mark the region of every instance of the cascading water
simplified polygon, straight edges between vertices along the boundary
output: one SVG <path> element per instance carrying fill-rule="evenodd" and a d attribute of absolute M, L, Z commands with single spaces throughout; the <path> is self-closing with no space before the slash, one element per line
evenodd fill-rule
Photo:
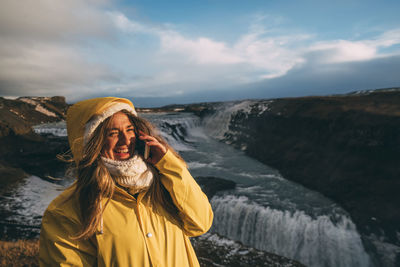
<path fill-rule="evenodd" d="M 51 134 L 57 136 L 67 136 L 67 130 L 65 126 L 65 122 L 63 121 L 59 122 L 45 124 L 34 126 L 33 127 L 34 131 L 39 134 Z"/>
<path fill-rule="evenodd" d="M 157 126 L 160 131 L 162 137 L 175 149 L 179 151 L 192 150 L 186 145 L 193 142 L 188 138 L 188 131 L 194 128 L 199 127 L 201 121 L 197 118 L 190 120 L 183 118 L 177 114 L 173 113 L 165 113 L 162 117 L 160 113 L 154 114 L 148 113 L 143 116 Z"/>
<path fill-rule="evenodd" d="M 335 223 L 326 215 L 319 216 L 315 219 L 301 211 L 292 212 L 264 207 L 252 202 L 246 197 L 242 196 L 225 195 L 216 197 L 211 200 L 215 215 L 212 231 L 224 236 L 240 241 L 245 245 L 291 258 L 296 259 L 309 266 L 369 266 L 369 259 L 363 248 L 360 237 L 357 232 L 355 226 L 348 217 L 342 216 L 339 222 Z"/>
<path fill-rule="evenodd" d="M 230 117 L 221 110 L 218 115 L 214 116 L 214 126 L 203 125 L 198 117 L 188 113 L 170 114 L 166 113 L 148 114 L 141 114 L 157 125 L 163 136 L 183 157 L 187 162 L 193 176 L 213 176 L 231 180 L 237 183 L 237 189 L 217 194 L 211 200 L 214 212 L 214 221 L 211 231 L 225 237 L 241 242 L 246 245 L 295 259 L 309 266 L 371 266 L 370 260 L 363 247 L 360 237 L 346 212 L 333 202 L 317 193 L 284 179 L 277 171 L 248 157 L 244 153 L 211 138 L 205 132 L 218 133 L 220 138 L 224 136 L 224 132 L 228 129 Z M 26 190 L 16 188 L 14 192 L 8 192 L 9 195 L 18 195 L 19 199 L 34 202 L 36 206 L 40 204 L 41 208 L 35 208 L 35 217 L 40 216 L 48 204 L 48 199 L 43 200 L 39 195 L 30 193 Z M 65 136 L 65 125 L 59 124 L 36 126 L 35 131 L 43 133 L 52 133 Z M 240 105 L 230 104 L 229 114 L 238 109 L 249 108 L 249 102 Z M 56 190 L 50 183 L 43 181 L 40 187 L 49 194 L 49 191 Z M 15 206 L 11 197 L 8 203 L 2 204 L 4 208 Z M 268 103 L 264 103 L 260 109 L 268 109 Z M 34 178 L 35 184 L 39 180 Z M 23 210 L 18 211 L 22 214 Z"/>
<path fill-rule="evenodd" d="M 257 107 L 250 107 L 251 101 L 246 101 L 238 104 L 230 103 L 206 121 L 206 125 L 199 124 L 198 118 L 188 114 L 182 114 L 169 121 L 169 125 L 187 125 L 185 139 L 178 142 L 185 145 L 184 149 L 179 151 L 188 163 L 192 174 L 196 176 L 214 176 L 235 181 L 238 185 L 236 189 L 213 197 L 211 201 L 214 212 L 214 220 L 211 232 L 239 241 L 248 246 L 274 253 L 298 260 L 308 266 L 371 266 L 370 260 L 368 255 L 365 251 L 359 235 L 354 224 L 350 219 L 347 213 L 334 203 L 321 195 L 285 179 L 275 170 L 247 157 L 243 153 L 210 138 L 204 132 L 204 127 L 218 139 L 223 139 L 224 133 L 229 132 L 230 115 L 238 109 L 248 111 L 252 108 L 261 111 L 268 109 L 268 101 Z"/>

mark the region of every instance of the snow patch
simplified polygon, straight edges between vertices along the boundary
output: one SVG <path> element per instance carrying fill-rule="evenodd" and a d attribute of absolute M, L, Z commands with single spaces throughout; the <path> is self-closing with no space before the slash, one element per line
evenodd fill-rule
<path fill-rule="evenodd" d="M 20 101 L 27 103 L 31 105 L 37 105 L 39 104 L 35 101 L 29 98 L 19 98 Z"/>
<path fill-rule="evenodd" d="M 11 112 L 24 119 L 26 119 L 24 115 L 19 113 L 18 111 L 11 109 L 10 108 L 10 112 Z"/>
<path fill-rule="evenodd" d="M 35 108 L 35 110 L 44 114 L 47 116 L 53 117 L 57 117 L 58 116 L 54 113 L 46 109 L 40 105 L 38 104 Z"/>
<path fill-rule="evenodd" d="M 4 99 L 15 100 L 19 97 L 17 96 L 0 96 L 3 97 Z"/>
<path fill-rule="evenodd" d="M 271 107 L 270 109 L 270 104 L 274 102 L 273 100 L 270 100 L 265 102 L 259 103 L 257 103 L 258 107 L 259 110 L 258 115 L 262 115 L 265 111 L 270 111 Z"/>

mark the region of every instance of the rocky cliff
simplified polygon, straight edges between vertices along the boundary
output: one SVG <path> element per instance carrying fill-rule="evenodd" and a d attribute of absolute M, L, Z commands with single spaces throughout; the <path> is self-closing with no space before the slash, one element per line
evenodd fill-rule
<path fill-rule="evenodd" d="M 339 203 L 348 211 L 362 233 L 369 235 L 373 234 L 384 237 L 387 242 L 400 245 L 399 235 L 400 231 L 400 212 L 398 207 L 400 200 L 400 89 L 391 89 L 336 96 L 290 98 L 241 102 L 242 107 L 231 113 L 229 127 L 221 139 L 244 151 L 249 155 L 268 165 L 276 168 L 287 178 L 319 192 Z M 207 105 L 197 113 L 204 118 L 218 112 L 219 103 L 213 106 Z"/>
<path fill-rule="evenodd" d="M 56 96 L 54 97 L 21 97 L 13 100 L 0 97 L 0 169 L 1 183 L 6 184 L 19 178 L 24 177 L 27 173 L 39 175 L 40 177 L 52 176 L 64 169 L 65 164 L 56 159 L 56 155 L 67 150 L 67 142 L 66 138 L 46 138 L 33 133 L 32 126 L 40 123 L 60 121 L 64 119 L 68 106 L 65 101 L 65 97 Z"/>
<path fill-rule="evenodd" d="M 0 137 L 11 135 L 23 135 L 31 132 L 31 126 L 41 123 L 59 121 L 65 118 L 66 110 L 68 106 L 65 101 L 65 98 L 60 96 L 56 96 L 54 97 L 22 97 L 13 100 L 0 97 Z"/>

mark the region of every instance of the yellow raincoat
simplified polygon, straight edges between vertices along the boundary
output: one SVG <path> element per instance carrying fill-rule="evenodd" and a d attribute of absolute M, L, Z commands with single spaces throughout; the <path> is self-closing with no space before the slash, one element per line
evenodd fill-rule
<path fill-rule="evenodd" d="M 79 203 L 76 195 L 64 202 L 74 192 L 75 184 L 68 188 L 54 200 L 50 204 L 43 217 L 40 238 L 40 266 L 154 266 L 168 266 L 172 267 L 199 266 L 196 256 L 188 237 L 200 235 L 204 233 L 211 227 L 213 215 L 212 210 L 207 198 L 190 174 L 183 162 L 172 153 L 168 151 L 164 156 L 155 166 L 159 170 L 161 182 L 169 192 L 175 205 L 179 209 L 183 225 L 178 225 L 172 216 L 165 211 L 162 207 L 154 210 L 155 203 L 150 203 L 142 192 L 136 199 L 120 188 L 116 186 L 114 195 L 105 209 L 103 215 L 103 234 L 99 231 L 91 238 L 87 240 L 75 240 L 71 239 L 82 227 Z M 80 102 L 71 107 L 67 114 L 68 128 L 68 137 L 75 161 L 79 161 L 82 156 L 84 125 L 95 114 L 100 114 L 112 102 L 123 102 L 133 106 L 129 100 L 117 98 L 98 98 Z"/>

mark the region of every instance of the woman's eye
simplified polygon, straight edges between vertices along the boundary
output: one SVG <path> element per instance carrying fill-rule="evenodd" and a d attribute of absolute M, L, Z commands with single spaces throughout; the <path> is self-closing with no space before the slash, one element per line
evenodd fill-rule
<path fill-rule="evenodd" d="M 118 134 L 118 132 L 114 131 L 113 132 L 109 132 L 108 136 L 111 137 L 117 136 Z"/>

